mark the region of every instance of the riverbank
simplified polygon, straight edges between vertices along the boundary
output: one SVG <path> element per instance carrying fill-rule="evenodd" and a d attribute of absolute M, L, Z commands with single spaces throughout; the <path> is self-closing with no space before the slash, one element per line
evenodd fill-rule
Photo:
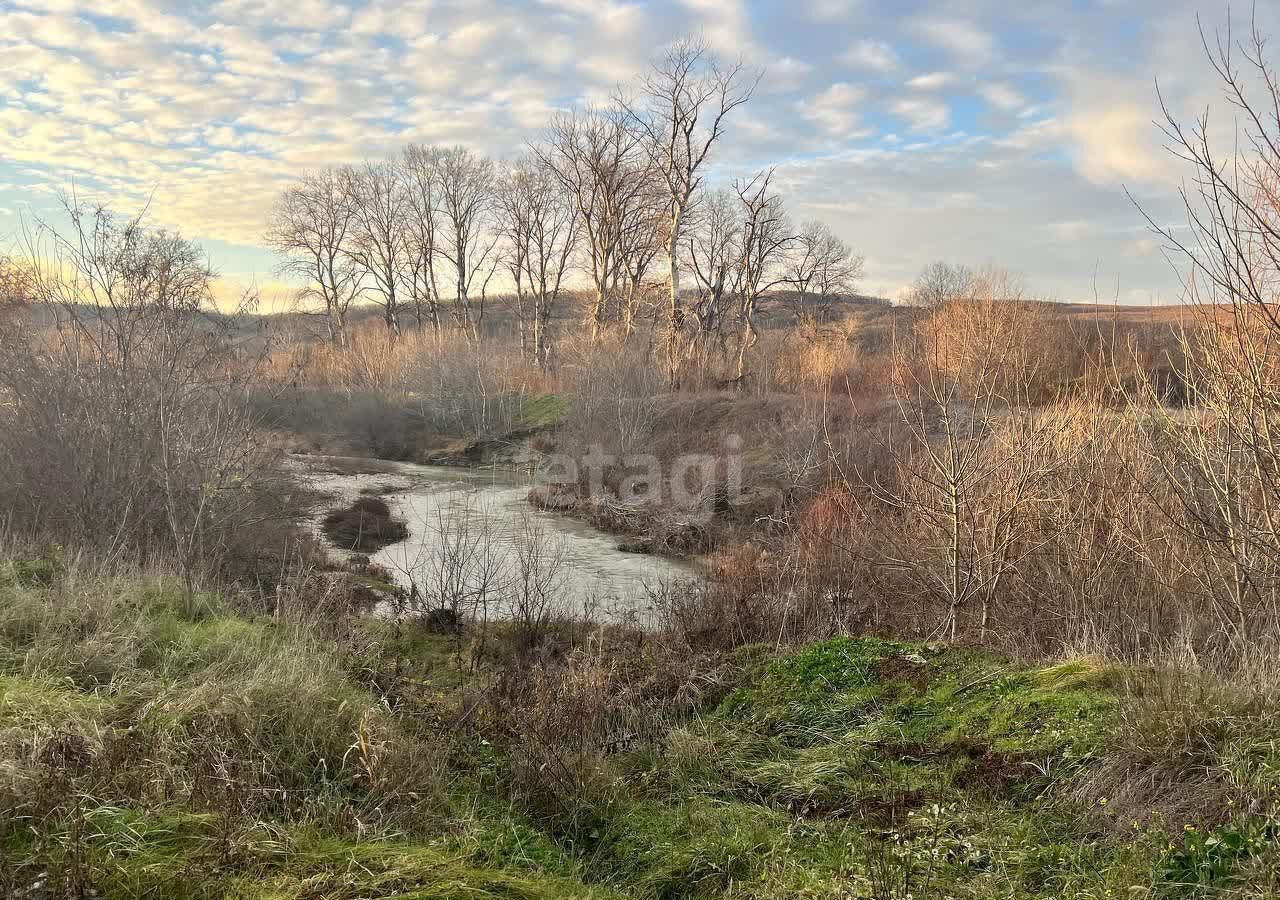
<path fill-rule="evenodd" d="M 350 436 L 330 437 L 320 434 L 281 436 L 281 442 L 301 458 L 343 458 L 355 469 L 365 452 L 370 473 L 393 470 L 396 463 L 408 463 L 511 475 L 527 480 L 529 502 L 536 508 L 572 517 L 618 537 L 617 546 L 629 553 L 652 554 L 677 560 L 696 560 L 715 550 L 734 545 L 775 520 L 796 488 L 796 476 L 780 461 L 796 454 L 790 444 L 811 441 L 813 436 L 800 434 L 809 424 L 788 399 L 728 395 L 656 397 L 644 415 L 629 409 L 621 415 L 644 419 L 644 425 L 631 424 L 643 438 L 630 452 L 645 451 L 662 474 L 649 487 L 657 499 L 635 498 L 628 491 L 627 467 L 607 464 L 598 482 L 584 470 L 568 476 L 554 460 L 572 459 L 580 470 L 591 453 L 616 451 L 618 422 L 596 421 L 604 412 L 579 413 L 570 398 L 550 393 L 521 399 L 514 428 L 482 436 L 433 433 L 391 442 L 370 440 L 364 445 L 353 444 Z M 690 467 L 676 463 L 681 460 L 698 462 Z M 702 466 L 709 463 L 714 473 L 709 476 Z M 736 485 L 730 497 L 727 482 Z"/>
<path fill-rule="evenodd" d="M 669 583 L 702 577 L 703 569 L 695 563 L 658 556 L 640 556 L 619 551 L 615 536 L 580 519 L 537 509 L 526 501 L 531 488 L 528 478 L 499 468 L 424 466 L 401 462 L 370 462 L 349 458 L 292 457 L 293 475 L 330 498 L 315 508 L 317 520 L 327 517 L 328 510 L 362 502 L 374 494 L 409 531 L 405 539 L 376 548 L 370 555 L 352 555 L 346 546 L 333 548 L 337 560 L 381 572 L 405 593 L 458 609 L 460 615 L 472 607 L 500 617 L 510 615 L 511 594 L 536 575 L 542 593 L 553 592 L 565 613 L 591 609 L 593 615 L 611 619 L 648 620 L 651 595 Z"/>
<path fill-rule="evenodd" d="M 688 898 L 1004 898 L 1269 897 L 1277 888 L 1275 719 L 1238 690 L 1183 676 L 1114 668 L 1084 659 L 1032 665 L 975 649 L 856 638 L 826 641 L 800 648 L 702 651 L 657 637 L 641 643 L 622 631 L 560 628 L 557 654 L 513 667 L 516 649 L 495 633 L 484 647 L 377 620 L 314 620 L 301 584 L 267 614 L 253 615 L 212 593 L 189 610 L 173 580 L 158 572 L 92 573 L 51 558 L 0 561 L 0 892 L 5 896 L 218 897 L 344 900 L 357 897 Z"/>

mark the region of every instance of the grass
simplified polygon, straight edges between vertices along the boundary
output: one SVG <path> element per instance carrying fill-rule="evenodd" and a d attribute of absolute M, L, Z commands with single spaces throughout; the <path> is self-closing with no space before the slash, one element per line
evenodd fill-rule
<path fill-rule="evenodd" d="M 1196 720 L 1150 704 L 1151 680 L 1082 660 L 1032 666 L 972 648 L 841 638 L 785 653 L 750 647 L 731 655 L 737 685 L 670 715 L 645 739 L 618 752 L 555 749 L 574 735 L 551 735 L 533 767 L 534 735 L 491 741 L 490 719 L 500 711 L 482 701 L 499 673 L 447 639 L 402 624 L 371 620 L 321 627 L 283 617 L 250 617 L 210 594 L 188 618 L 175 585 L 153 574 L 95 574 L 54 566 L 50 578 L 8 578 L 0 586 L 0 893 L 18 896 L 39 881 L 50 896 L 302 898 L 803 898 L 1264 897 L 1280 860 L 1271 796 L 1279 730 L 1258 710 L 1210 704 Z M 1210 771 L 1228 812 L 1191 821 L 1123 819 L 1141 804 L 1129 785 L 1158 763 L 1165 794 L 1201 790 Z M 550 805 L 526 780 L 569 760 L 582 786 Z"/>
<path fill-rule="evenodd" d="M 1053 801 L 1052 790 L 1099 753 L 1119 701 L 1105 688 L 1106 674 L 1084 666 L 1068 672 L 1020 667 L 982 653 L 842 638 L 772 662 L 705 717 L 673 732 L 665 749 L 631 777 L 648 787 L 649 800 L 619 828 L 621 859 L 645 858 L 638 848 L 656 847 L 665 864 L 629 878 L 658 880 L 640 896 L 673 897 L 712 895 L 673 885 L 720 879 L 717 897 L 878 896 L 876 880 L 936 892 L 915 895 L 1038 897 L 1078 879 L 1095 882 L 1099 892 L 1131 886 L 1133 841 L 1101 842 L 1083 820 Z"/>
<path fill-rule="evenodd" d="M 564 420 L 570 410 L 570 400 L 567 396 L 560 394 L 548 393 L 531 396 L 524 399 L 520 411 L 519 420 L 521 427 L 528 428 L 544 427 L 559 424 Z"/>

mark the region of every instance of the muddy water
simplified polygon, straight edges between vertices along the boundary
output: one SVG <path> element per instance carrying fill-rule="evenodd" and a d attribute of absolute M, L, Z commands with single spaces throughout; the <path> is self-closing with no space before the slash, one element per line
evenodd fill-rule
<path fill-rule="evenodd" d="M 318 515 L 337 505 L 344 505 L 364 493 L 381 493 L 395 515 L 408 523 L 410 538 L 379 551 L 371 561 L 391 571 L 401 586 L 428 594 L 449 579 L 455 587 L 459 578 L 470 583 L 475 594 L 483 586 L 491 616 L 504 616 L 505 596 L 523 581 L 532 544 L 538 544 L 539 577 L 574 612 L 588 606 L 595 616 L 606 619 L 646 618 L 651 608 L 650 591 L 663 583 L 699 577 L 696 565 L 662 557 L 624 553 L 615 548 L 620 538 L 562 514 L 534 509 L 526 501 L 530 480 L 507 471 L 303 457 L 294 460 L 312 486 L 341 500 L 327 503 Z"/>

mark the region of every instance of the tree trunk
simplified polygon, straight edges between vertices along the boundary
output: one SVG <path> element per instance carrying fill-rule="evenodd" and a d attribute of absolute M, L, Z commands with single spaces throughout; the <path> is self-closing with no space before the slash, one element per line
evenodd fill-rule
<path fill-rule="evenodd" d="M 602 325 L 607 294 L 607 290 L 602 281 L 596 284 L 596 295 L 592 313 L 591 336 L 591 341 L 594 343 L 598 338 L 600 329 Z"/>
<path fill-rule="evenodd" d="M 675 390 L 677 386 L 678 352 L 678 337 L 682 313 L 680 306 L 680 275 L 678 259 L 678 252 L 683 210 L 678 206 L 672 218 L 672 226 L 668 241 L 667 249 L 670 285 L 669 318 L 666 339 L 666 349 L 670 389 Z"/>
<path fill-rule="evenodd" d="M 754 300 L 744 311 L 744 324 L 737 362 L 736 380 L 740 388 L 745 377 L 746 369 L 745 363 L 747 353 L 756 341 L 756 334 L 753 322 L 753 314 Z"/>

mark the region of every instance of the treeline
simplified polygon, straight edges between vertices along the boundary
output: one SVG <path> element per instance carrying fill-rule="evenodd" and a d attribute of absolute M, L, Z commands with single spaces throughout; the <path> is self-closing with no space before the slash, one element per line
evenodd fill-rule
<path fill-rule="evenodd" d="M 748 352 L 758 339 L 756 318 L 763 296 L 785 284 L 801 304 L 846 293 L 862 272 L 862 259 L 822 222 L 792 223 L 768 170 L 715 187 L 708 180 L 709 167 L 732 114 L 750 100 L 760 76 L 741 65 L 723 66 L 699 41 L 685 40 L 668 50 L 636 84 L 620 90 L 612 104 L 559 113 L 518 159 L 499 163 L 461 147 L 408 146 L 389 158 L 307 172 L 277 198 L 267 235 L 308 298 L 325 313 L 329 339 L 340 347 L 349 341 L 347 318 L 351 305 L 365 300 L 380 306 L 387 329 L 398 336 L 405 320 L 436 334 L 449 327 L 478 342 L 494 284 L 513 292 L 523 353 L 545 369 L 553 349 L 549 323 L 569 281 L 584 275 L 593 296 L 586 319 L 593 340 L 609 328 L 629 337 L 644 314 L 662 322 L 667 378 L 675 385 L 683 359 L 712 350 L 734 356 L 736 380 L 745 377 Z"/>

